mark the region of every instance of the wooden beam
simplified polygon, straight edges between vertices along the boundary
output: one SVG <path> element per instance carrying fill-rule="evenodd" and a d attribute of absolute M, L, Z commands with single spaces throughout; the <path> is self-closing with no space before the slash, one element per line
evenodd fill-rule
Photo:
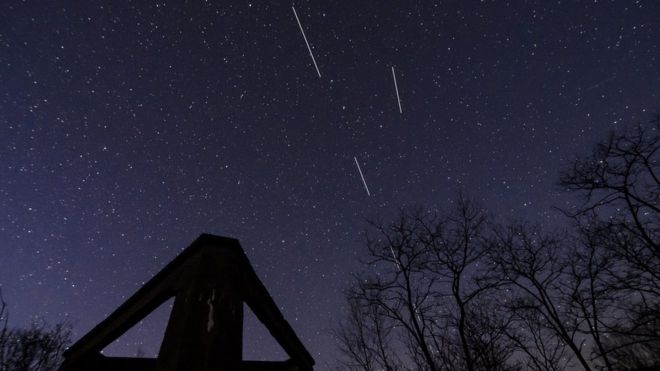
<path fill-rule="evenodd" d="M 81 371 L 121 364 L 127 365 L 116 369 L 130 371 L 133 364 L 130 358 L 112 358 L 101 356 L 100 351 L 171 297 L 175 295 L 175 302 L 157 360 L 153 361 L 135 360 L 147 370 L 161 371 L 192 370 L 234 371 L 238 369 L 255 370 L 308 371 L 313 369 L 314 362 L 254 271 L 237 240 L 229 238 L 203 234 L 178 256 L 105 319 L 79 340 L 64 354 L 65 360 L 59 371 Z M 268 362 L 242 361 L 242 329 L 244 300 L 291 358 L 288 362 Z M 98 368 L 89 366 L 98 363 Z"/>
<path fill-rule="evenodd" d="M 158 371 L 193 370 L 232 371 L 237 370 L 242 359 L 243 304 L 241 275 L 243 265 L 236 253 L 230 250 L 210 247 L 199 250 L 195 257 L 197 261 L 185 273 L 181 278 L 186 288 L 183 292 L 177 294 L 172 312 L 158 357 L 157 366 Z"/>
<path fill-rule="evenodd" d="M 290 325 L 284 318 L 279 309 L 263 284 L 258 278 L 251 266 L 245 276 L 245 283 L 244 297 L 245 301 L 258 319 L 260 320 L 288 355 L 299 363 L 303 370 L 311 370 L 314 364 L 314 360 L 297 336 Z"/>

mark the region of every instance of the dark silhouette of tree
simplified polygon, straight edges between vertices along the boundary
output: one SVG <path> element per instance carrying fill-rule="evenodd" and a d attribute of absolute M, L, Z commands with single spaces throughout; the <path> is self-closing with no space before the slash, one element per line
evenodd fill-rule
<path fill-rule="evenodd" d="M 636 318 L 632 318 L 626 321 L 627 325 L 635 328 L 620 328 L 614 333 L 607 338 L 603 340 L 604 346 L 607 351 L 606 355 L 613 370 L 631 371 L 636 370 L 656 370 L 660 369 L 660 352 L 658 352 L 658 344 L 657 339 L 659 335 L 660 327 L 657 314 L 660 310 L 660 306 L 650 309 L 654 312 L 634 311 Z"/>
<path fill-rule="evenodd" d="M 487 226 L 488 219 L 484 210 L 459 195 L 454 210 L 445 216 L 433 220 L 433 224 L 418 217 L 417 223 L 425 230 L 420 236 L 429 254 L 427 265 L 428 273 L 436 278 L 439 284 L 434 293 L 435 298 L 448 303 L 446 314 L 442 316 L 445 322 L 444 328 L 457 331 L 457 339 L 453 342 L 461 359 L 460 363 L 469 371 L 484 367 L 492 363 L 503 364 L 506 358 L 494 360 L 493 356 L 498 355 L 506 357 L 509 355 L 501 345 L 497 330 L 491 332 L 485 327 L 476 324 L 493 326 L 496 322 L 487 317 L 488 313 L 480 310 L 486 301 L 485 293 L 498 286 L 501 282 L 485 279 L 479 271 L 487 266 L 486 256 Z"/>
<path fill-rule="evenodd" d="M 574 208 L 563 211 L 573 219 L 583 242 L 582 252 L 573 268 L 573 277 L 581 283 L 575 286 L 574 299 L 576 314 L 586 320 L 591 315 L 586 327 L 594 339 L 594 361 L 604 369 L 622 369 L 622 355 L 660 354 L 660 268 L 660 116 L 652 122 L 638 125 L 631 129 L 611 133 L 605 141 L 597 144 L 591 156 L 577 158 L 569 169 L 560 175 L 560 184 L 579 195 L 582 203 Z"/>
<path fill-rule="evenodd" d="M 578 195 L 579 204 L 563 212 L 569 217 L 568 230 L 559 233 L 524 223 L 494 223 L 481 208 L 459 196 L 449 213 L 433 213 L 407 209 L 402 211 L 393 223 L 371 223 L 367 239 L 369 259 L 348 292 L 349 315 L 338 334 L 342 352 L 354 370 L 544 370 L 561 371 L 576 367 L 586 370 L 660 370 L 660 118 L 650 123 L 612 133 L 588 156 L 578 157 L 560 177 L 560 185 Z"/>
<path fill-rule="evenodd" d="M 480 370 L 511 371 L 517 371 L 521 369 L 519 365 L 509 361 L 513 354 L 515 349 L 515 343 L 508 337 L 506 332 L 512 325 L 512 316 L 508 313 L 502 311 L 502 300 L 494 300 L 494 296 L 487 296 L 481 298 L 473 303 L 470 307 L 468 315 L 469 320 L 468 324 L 469 328 L 467 332 L 469 335 L 468 340 L 471 350 L 476 356 L 475 369 Z"/>
<path fill-rule="evenodd" d="M 510 300 L 505 306 L 512 316 L 514 325 L 508 332 L 509 337 L 517 344 L 518 349 L 529 356 L 533 368 L 544 369 L 562 367 L 562 359 L 573 356 L 586 371 L 591 369 L 584 353 L 585 340 L 580 331 L 580 320 L 568 310 L 568 301 L 562 293 L 567 272 L 569 268 L 566 257 L 568 252 L 562 235 L 550 235 L 543 232 L 539 227 L 519 225 L 497 229 L 488 253 L 492 261 L 492 275 L 503 281 L 502 287 L 510 290 Z"/>
<path fill-rule="evenodd" d="M 373 228 L 377 230 L 379 234 L 377 239 L 368 238 L 367 244 L 371 259 L 368 264 L 379 272 L 375 274 L 367 274 L 356 278 L 356 284 L 348 294 L 358 303 L 363 303 L 378 308 L 380 313 L 393 322 L 401 329 L 412 358 L 429 370 L 438 371 L 439 367 L 434 351 L 435 338 L 432 327 L 433 319 L 439 316 L 432 302 L 434 289 L 437 279 L 428 274 L 426 267 L 428 256 L 423 239 L 419 238 L 426 231 L 418 222 L 420 217 L 402 212 L 398 220 L 388 225 L 373 224 Z"/>
<path fill-rule="evenodd" d="M 399 352 L 390 365 L 401 364 L 401 358 L 417 365 L 416 370 L 477 370 L 486 369 L 501 370 L 510 369 L 506 362 L 513 352 L 497 317 L 490 318 L 491 312 L 482 309 L 489 299 L 486 294 L 500 283 L 480 277 L 478 272 L 487 266 L 485 250 L 487 217 L 484 211 L 460 196 L 453 210 L 447 213 L 427 213 L 420 210 L 403 210 L 396 221 L 389 223 L 372 223 L 367 239 L 369 271 L 358 275 L 349 292 L 349 320 L 340 331 L 340 351 L 363 370 L 370 370 L 365 365 L 383 363 L 384 356 L 379 355 L 379 346 L 368 346 L 374 341 L 364 341 L 364 313 L 377 313 L 387 338 L 401 340 L 389 343 L 391 352 Z"/>
<path fill-rule="evenodd" d="M 599 233 L 609 233 L 611 237 L 617 237 L 610 247 L 616 252 L 643 276 L 638 278 L 650 280 L 639 283 L 645 286 L 651 282 L 656 290 L 660 279 L 660 200 L 660 117 L 648 125 L 640 124 L 632 130 L 611 133 L 606 141 L 597 144 L 592 156 L 575 159 L 571 169 L 560 174 L 560 184 L 579 195 L 583 203 L 571 210 L 564 210 L 569 216 L 579 219 L 588 218 L 591 223 L 599 222 Z"/>
<path fill-rule="evenodd" d="M 568 315 L 575 318 L 578 325 L 577 330 L 583 334 L 591 337 L 593 344 L 593 353 L 600 359 L 595 364 L 602 364 L 600 368 L 607 370 L 614 370 L 607 354 L 607 347 L 605 343 L 609 336 L 609 328 L 616 320 L 618 302 L 624 299 L 615 288 L 610 272 L 619 269 L 616 257 L 609 251 L 602 247 L 606 245 L 603 240 L 604 235 L 594 232 L 588 227 L 578 227 L 577 234 L 571 239 L 577 243 L 572 246 L 568 260 L 569 267 L 563 288 L 562 294 L 567 300 Z"/>
<path fill-rule="evenodd" d="M 392 335 L 395 326 L 392 320 L 384 315 L 380 306 L 365 302 L 361 302 L 359 297 L 347 297 L 348 317 L 334 333 L 338 340 L 341 353 L 347 355 L 343 363 L 343 369 L 356 370 L 366 370 L 370 371 L 381 370 L 391 371 L 404 369 L 393 348 L 396 339 Z"/>
<path fill-rule="evenodd" d="M 0 290 L 0 371 L 45 371 L 56 370 L 62 360 L 62 353 L 70 343 L 71 337 L 69 326 L 59 324 L 51 327 L 41 323 L 32 323 L 29 328 L 19 329 L 13 329 L 8 326 L 8 309 Z"/>

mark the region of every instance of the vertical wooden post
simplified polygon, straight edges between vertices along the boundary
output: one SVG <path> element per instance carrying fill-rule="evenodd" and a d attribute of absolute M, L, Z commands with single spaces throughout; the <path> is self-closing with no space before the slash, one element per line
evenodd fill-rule
<path fill-rule="evenodd" d="M 157 361 L 157 370 L 167 371 L 192 370 L 234 371 L 239 369 L 242 358 L 243 306 L 242 289 L 242 263 L 230 249 L 200 249 L 199 253 L 193 258 L 182 277 L 181 290 L 177 293 L 171 315 Z"/>

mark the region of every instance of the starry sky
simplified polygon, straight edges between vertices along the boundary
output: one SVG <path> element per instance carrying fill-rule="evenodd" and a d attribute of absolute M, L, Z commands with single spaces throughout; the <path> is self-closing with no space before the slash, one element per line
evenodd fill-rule
<path fill-rule="evenodd" d="M 522 218 L 556 226 L 564 222 L 552 206 L 568 206 L 575 200 L 557 187 L 557 173 L 577 154 L 584 154 L 611 129 L 652 118 L 660 107 L 660 1 L 258 1 L 4 1 L 0 7 L 0 284 L 15 326 L 37 319 L 71 322 L 76 339 L 97 324 L 202 232 L 237 237 L 260 277 L 322 370 L 332 365 L 337 351 L 329 331 L 341 316 L 344 289 L 364 252 L 364 218 L 387 217 L 402 206 L 414 204 L 444 208 L 461 190 L 502 218 Z M 156 354 L 168 312 L 168 304 L 105 350 L 108 355 Z M 284 356 L 264 330 L 248 314 L 245 339 L 246 359 L 278 359 Z M 295 8 L 318 67 L 317 72 L 291 6 Z M 371 194 L 367 194 L 355 161 L 357 160 Z M 394 68 L 401 105 L 400 113 L 392 72 Z"/>

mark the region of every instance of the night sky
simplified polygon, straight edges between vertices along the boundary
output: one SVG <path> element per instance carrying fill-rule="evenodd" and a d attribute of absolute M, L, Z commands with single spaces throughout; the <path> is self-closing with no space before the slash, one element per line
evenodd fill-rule
<path fill-rule="evenodd" d="M 575 200 L 556 186 L 558 172 L 577 154 L 584 154 L 611 129 L 653 118 L 660 107 L 660 2 L 656 1 L 325 1 L 84 1 L 4 1 L 0 7 L 0 283 L 14 326 L 36 319 L 72 322 L 75 340 L 106 316 L 202 232 L 238 238 L 260 277 L 323 371 L 337 357 L 330 331 L 340 317 L 345 289 L 365 252 L 363 240 L 364 218 L 387 217 L 402 206 L 415 204 L 444 208 L 461 190 L 501 217 L 533 220 L 560 226 L 564 220 L 551 206 L 568 206 Z M 167 307 L 110 347 L 105 354 L 156 353 L 167 315 Z M 251 316 L 246 323 L 245 358 L 285 358 Z M 291 7 L 296 10 L 320 72 L 319 76 Z M 399 107 L 391 68 L 395 71 L 402 113 Z M 370 196 L 354 160 L 358 159 Z"/>

